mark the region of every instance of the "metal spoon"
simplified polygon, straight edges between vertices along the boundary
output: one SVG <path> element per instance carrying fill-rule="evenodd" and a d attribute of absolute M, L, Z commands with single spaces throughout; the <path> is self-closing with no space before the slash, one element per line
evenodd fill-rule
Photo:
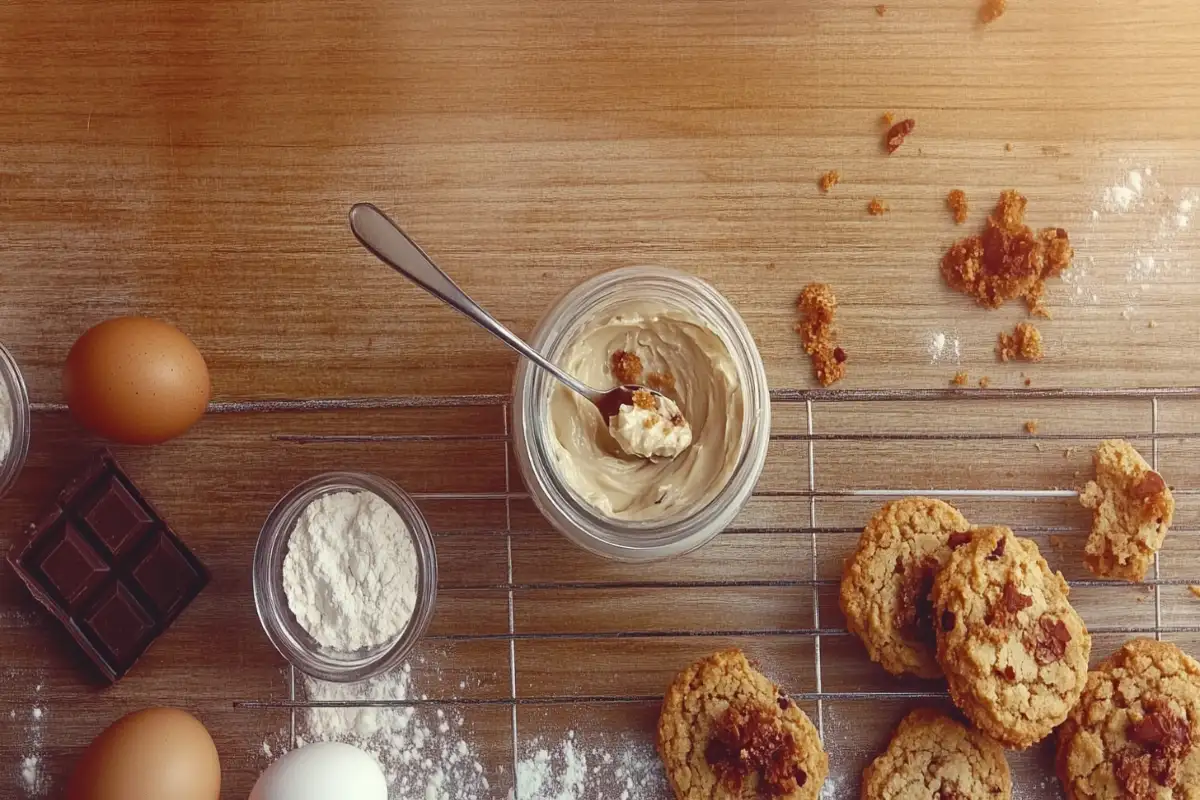
<path fill-rule="evenodd" d="M 349 213 L 350 227 L 360 243 L 386 264 L 472 320 L 520 354 L 548 372 L 559 381 L 594 404 L 607 424 L 623 405 L 633 405 L 633 392 L 646 391 L 660 398 L 661 393 L 639 385 L 622 385 L 607 391 L 600 391 L 585 384 L 564 371 L 527 344 L 484 310 L 430 259 L 428 255 L 376 206 L 368 203 L 354 204 Z"/>

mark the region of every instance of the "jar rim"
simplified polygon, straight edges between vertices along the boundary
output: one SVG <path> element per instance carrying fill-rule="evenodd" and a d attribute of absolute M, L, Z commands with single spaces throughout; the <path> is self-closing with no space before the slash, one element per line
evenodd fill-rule
<path fill-rule="evenodd" d="M 27 386 L 19 366 L 11 352 L 4 345 L 0 343 L 0 381 L 3 391 L 7 392 L 11 408 L 11 420 L 12 428 L 9 448 L 0 461 L 0 497 L 6 495 L 15 483 L 23 468 L 27 457 L 31 431 L 31 409 Z"/>
<path fill-rule="evenodd" d="M 303 673 L 322 680 L 345 683 L 365 680 L 394 668 L 409 654 L 428 628 L 435 608 L 438 576 L 436 550 L 428 523 L 413 499 L 392 481 L 370 473 L 337 471 L 323 473 L 304 480 L 284 495 L 272 509 L 262 527 L 254 553 L 252 581 L 256 610 L 267 637 L 282 656 Z M 291 534 L 301 514 L 316 499 L 339 491 L 370 492 L 388 503 L 401 517 L 412 539 L 418 566 L 417 593 L 411 618 L 391 642 L 356 653 L 341 653 L 321 646 L 297 621 L 288 604 L 283 586 L 282 567 Z"/>
<path fill-rule="evenodd" d="M 596 275 L 569 290 L 548 309 L 529 342 L 555 361 L 583 327 L 610 308 L 649 296 L 698 317 L 710 326 L 728 350 L 737 370 L 743 398 L 742 433 L 738 458 L 723 487 L 703 504 L 684 513 L 656 520 L 638 521 L 616 519 L 595 509 L 568 486 L 555 467 L 546 405 L 554 380 L 528 363 L 519 364 L 514 384 L 513 401 L 514 443 L 520 469 L 535 503 L 551 523 L 575 543 L 594 553 L 618 560 L 645 561 L 681 554 L 700 547 L 727 526 L 748 500 L 763 468 L 770 426 L 770 400 L 765 368 L 748 327 L 729 301 L 707 282 L 693 275 L 664 267 L 625 267 Z"/>

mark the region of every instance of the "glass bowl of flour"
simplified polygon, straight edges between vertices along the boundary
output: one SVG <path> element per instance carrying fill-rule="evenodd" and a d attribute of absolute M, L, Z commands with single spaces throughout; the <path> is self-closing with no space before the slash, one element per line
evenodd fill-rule
<path fill-rule="evenodd" d="M 295 667 L 313 678 L 339 682 L 362 681 L 398 666 L 423 635 L 433 615 L 437 585 L 436 551 L 428 524 L 412 499 L 390 480 L 364 473 L 329 472 L 302 482 L 279 501 L 263 525 L 253 560 L 253 588 L 258 616 L 271 643 Z"/>
<path fill-rule="evenodd" d="M 4 496 L 12 488 L 24 466 L 29 446 L 31 422 L 30 405 L 27 389 L 21 372 L 13 356 L 4 346 L 0 344 L 0 496 Z"/>

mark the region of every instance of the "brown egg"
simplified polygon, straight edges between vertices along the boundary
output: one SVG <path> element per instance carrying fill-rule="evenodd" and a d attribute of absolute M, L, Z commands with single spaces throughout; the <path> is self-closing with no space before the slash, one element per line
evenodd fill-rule
<path fill-rule="evenodd" d="M 205 727 L 194 717 L 185 711 L 169 708 L 150 708 L 124 716 L 98 736 L 86 749 L 67 786 L 66 800 L 219 800 L 221 780 L 219 758 L 213 742 Z"/>
<path fill-rule="evenodd" d="M 140 317 L 122 317 L 106 321 L 90 329 L 77 340 L 67 358 L 63 374 L 63 390 L 71 412 L 81 424 L 105 438 L 127 444 L 157 444 L 184 433 L 203 415 L 210 396 L 209 374 L 203 356 L 190 340 L 176 328 L 162 321 Z"/>

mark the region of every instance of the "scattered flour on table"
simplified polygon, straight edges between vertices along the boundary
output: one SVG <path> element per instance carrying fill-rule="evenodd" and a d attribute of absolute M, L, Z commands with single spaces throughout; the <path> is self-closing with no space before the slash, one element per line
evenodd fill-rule
<path fill-rule="evenodd" d="M 39 703 L 39 696 L 43 689 L 43 684 L 39 683 L 34 687 L 35 703 L 25 713 L 25 744 L 22 749 L 24 753 L 18 765 L 18 783 L 22 791 L 22 796 L 28 798 L 46 797 L 49 793 L 50 785 L 44 773 L 42 750 L 44 739 L 44 723 L 49 715 L 47 709 Z M 15 720 L 22 716 L 14 708 L 10 713 L 10 718 Z"/>
<path fill-rule="evenodd" d="M 934 331 L 927 334 L 926 348 L 931 364 L 947 363 L 959 364 L 961 360 L 961 346 L 957 330 L 948 333 L 943 331 Z"/>
<path fill-rule="evenodd" d="M 374 493 L 341 491 L 319 497 L 306 507 L 289 536 L 283 571 L 283 585 L 288 604 L 299 624 L 323 646 L 343 651 L 353 651 L 385 644 L 402 632 L 412 617 L 416 598 L 419 567 L 412 537 L 400 515 L 389 503 Z"/>
<path fill-rule="evenodd" d="M 1191 188 L 1173 189 L 1165 187 L 1160 180 L 1161 170 L 1126 163 L 1112 184 L 1102 189 L 1079 238 L 1074 266 L 1061 277 L 1069 287 L 1068 301 L 1075 305 L 1117 300 L 1122 306 L 1121 316 L 1129 321 L 1139 313 L 1139 303 L 1156 284 L 1162 284 L 1190 272 L 1190 266 L 1174 253 L 1175 240 L 1191 226 L 1193 213 L 1200 208 L 1200 193 Z M 1102 234 L 1104 241 L 1096 246 L 1092 245 L 1093 236 Z M 1118 275 L 1124 277 L 1124 287 L 1112 280 Z M 1110 220 L 1118 225 L 1107 230 Z"/>
<path fill-rule="evenodd" d="M 660 762 L 652 744 L 647 741 L 624 739 L 615 742 L 603 736 L 591 746 L 582 743 L 572 730 L 560 741 L 554 743 L 537 738 L 526 746 L 526 753 L 517 766 L 515 790 L 509 793 L 509 800 L 655 800 L 671 795 Z"/>
<path fill-rule="evenodd" d="M 341 741 L 357 746 L 371 754 L 383 768 L 389 787 L 389 796 L 403 800 L 491 800 L 490 784 L 472 744 L 464 735 L 464 719 L 460 711 L 428 707 L 422 708 L 375 705 L 367 706 L 305 708 L 298 712 L 296 746 L 315 741 Z M 411 666 L 407 664 L 389 673 L 358 684 L 339 684 L 305 678 L 305 700 L 328 703 L 403 701 L 412 699 Z"/>

